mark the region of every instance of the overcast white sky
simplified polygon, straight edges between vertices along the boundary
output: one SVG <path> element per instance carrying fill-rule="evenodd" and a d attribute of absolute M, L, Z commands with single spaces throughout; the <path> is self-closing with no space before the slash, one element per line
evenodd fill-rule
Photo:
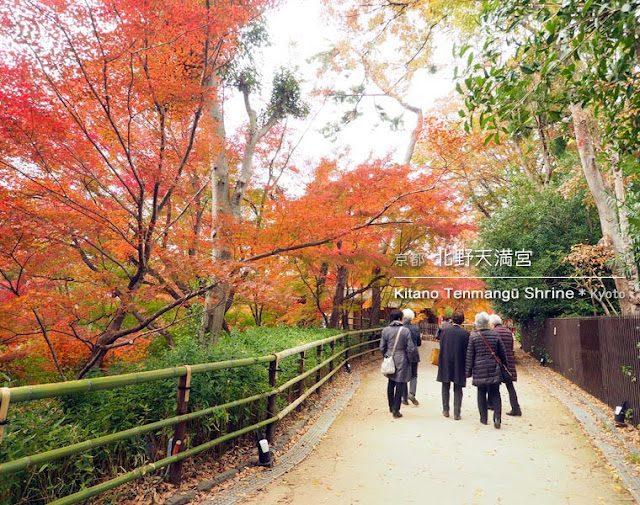
<path fill-rule="evenodd" d="M 339 37 L 336 26 L 323 14 L 320 0 L 286 0 L 281 8 L 269 14 L 269 29 L 272 45 L 264 50 L 262 71 L 264 80 L 268 84 L 275 70 L 282 66 L 291 68 L 297 66 L 304 81 L 304 90 L 309 93 L 314 87 L 316 64 L 308 62 L 309 58 L 332 47 Z M 383 156 L 390 152 L 396 152 L 394 159 L 399 161 L 404 154 L 408 140 L 409 133 L 415 122 L 412 114 L 405 114 L 405 126 L 401 131 L 392 132 L 387 123 L 381 122 L 373 110 L 373 104 L 370 100 L 363 109 L 371 111 L 345 128 L 334 143 L 326 139 L 319 131 L 327 122 L 339 120 L 342 110 L 331 105 L 325 106 L 316 117 L 298 149 L 296 158 L 297 164 L 312 166 L 314 161 L 324 156 L 333 157 L 349 148 L 349 159 L 354 165 L 365 160 L 372 153 L 376 156 Z M 439 69 L 436 74 L 429 76 L 426 72 L 416 75 L 410 91 L 409 102 L 426 110 L 433 105 L 434 101 L 450 93 L 453 88 L 452 80 L 451 45 L 446 39 L 438 40 L 434 59 Z M 378 101 L 394 116 L 404 111 L 391 99 L 382 98 Z M 308 98 L 312 105 L 312 114 L 305 120 L 296 124 L 301 128 L 307 128 L 310 120 L 319 108 L 315 100 Z M 234 125 L 233 118 L 244 122 L 244 115 L 240 102 L 234 104 L 238 112 L 231 115 L 230 127 Z M 270 90 L 264 89 L 265 95 Z"/>

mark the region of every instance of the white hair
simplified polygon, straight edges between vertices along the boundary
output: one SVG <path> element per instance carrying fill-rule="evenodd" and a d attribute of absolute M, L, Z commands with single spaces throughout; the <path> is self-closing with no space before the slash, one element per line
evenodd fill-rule
<path fill-rule="evenodd" d="M 415 314 L 411 309 L 407 308 L 402 310 L 404 320 L 409 322 L 413 320 L 415 318 Z"/>
<path fill-rule="evenodd" d="M 491 327 L 493 327 L 497 325 L 501 325 L 504 323 L 503 322 L 500 316 L 496 314 L 491 314 L 489 317 L 489 323 Z"/>
<path fill-rule="evenodd" d="M 476 314 L 474 323 L 477 330 L 478 329 L 488 329 L 489 327 L 489 315 L 485 312 L 484 311 L 477 314 Z"/>

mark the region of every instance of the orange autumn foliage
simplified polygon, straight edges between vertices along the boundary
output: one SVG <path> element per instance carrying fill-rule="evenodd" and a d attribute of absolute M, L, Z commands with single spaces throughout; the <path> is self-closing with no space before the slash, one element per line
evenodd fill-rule
<path fill-rule="evenodd" d="M 79 366 L 79 377 L 102 362 L 106 355 L 137 340 L 143 330 L 159 325 L 211 289 L 210 280 L 202 280 L 201 272 L 213 272 L 208 238 L 210 223 L 203 222 L 211 161 L 222 147 L 214 134 L 215 124 L 208 111 L 218 97 L 214 77 L 233 59 L 240 31 L 272 2 L 253 0 L 238 3 L 171 0 L 159 3 L 125 0 L 85 3 L 51 0 L 28 2 L 10 0 L 0 5 L 0 26 L 4 34 L 0 57 L 0 229 L 0 344 L 6 353 L 28 351 L 52 357 L 58 367 Z"/>

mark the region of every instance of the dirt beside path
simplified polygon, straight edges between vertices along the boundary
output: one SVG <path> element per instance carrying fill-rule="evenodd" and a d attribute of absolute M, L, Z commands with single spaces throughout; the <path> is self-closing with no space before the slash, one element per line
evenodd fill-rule
<path fill-rule="evenodd" d="M 534 377 L 521 366 L 516 387 L 524 415 L 516 418 L 503 416 L 502 430 L 480 424 L 476 404 L 476 389 L 469 384 L 465 389 L 461 421 L 441 416 L 440 384 L 435 381 L 436 368 L 427 362 L 432 343 L 426 342 L 421 348 L 423 359 L 420 365 L 417 396 L 420 406 L 402 406 L 402 419 L 393 419 L 386 404 L 386 380 L 375 367 L 369 372 L 362 372 L 362 382 L 350 402 L 309 457 L 278 481 L 267 484 L 265 488 L 243 502 L 247 504 L 288 504 L 301 505 L 328 503 L 333 505 L 354 504 L 374 505 L 424 503 L 460 505 L 617 505 L 635 503 L 588 441 L 573 417 Z M 503 390 L 503 403 L 508 411 L 508 396 Z"/>

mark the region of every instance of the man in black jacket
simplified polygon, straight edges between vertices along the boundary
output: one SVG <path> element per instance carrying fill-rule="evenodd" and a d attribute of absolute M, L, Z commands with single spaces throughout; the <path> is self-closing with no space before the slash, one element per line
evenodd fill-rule
<path fill-rule="evenodd" d="M 454 420 L 461 420 L 462 387 L 466 387 L 465 362 L 469 337 L 469 333 L 460 326 L 464 320 L 464 313 L 456 311 L 452 316 L 453 324 L 440 330 L 440 345 L 439 364 L 437 380 L 442 383 L 442 395 L 443 415 L 449 418 L 450 392 L 450 383 L 454 383 Z"/>

